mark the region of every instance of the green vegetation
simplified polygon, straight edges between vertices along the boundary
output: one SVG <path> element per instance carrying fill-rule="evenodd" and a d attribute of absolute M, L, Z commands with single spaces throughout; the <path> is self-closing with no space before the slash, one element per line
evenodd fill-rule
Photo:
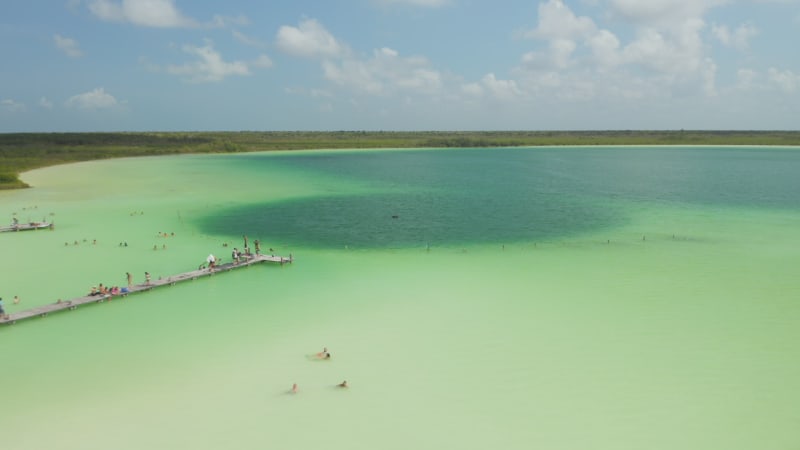
<path fill-rule="evenodd" d="M 108 158 L 193 153 L 223 153 L 284 150 L 325 149 L 453 147 L 487 147 L 577 145 L 775 145 L 800 146 L 800 132 L 796 131 L 507 131 L 465 132 L 377 132 L 355 131 L 321 132 L 229 132 L 69 133 L 30 133 L 0 134 L 0 190 L 27 187 L 18 177 L 19 173 L 41 167 L 73 162 Z"/>

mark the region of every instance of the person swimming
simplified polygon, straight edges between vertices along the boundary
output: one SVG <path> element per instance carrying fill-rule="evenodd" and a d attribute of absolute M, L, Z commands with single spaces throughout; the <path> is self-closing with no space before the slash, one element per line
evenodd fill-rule
<path fill-rule="evenodd" d="M 325 348 L 324 346 L 323 351 L 317 353 L 316 356 L 317 358 L 322 359 L 330 359 L 331 357 L 331 355 L 326 346 Z"/>
<path fill-rule="evenodd" d="M 343 388 L 347 388 L 348 386 L 347 382 L 345 379 L 343 382 L 337 385 L 338 387 Z"/>
<path fill-rule="evenodd" d="M 295 394 L 298 392 L 298 387 L 297 383 L 294 383 L 290 391 L 290 393 Z"/>

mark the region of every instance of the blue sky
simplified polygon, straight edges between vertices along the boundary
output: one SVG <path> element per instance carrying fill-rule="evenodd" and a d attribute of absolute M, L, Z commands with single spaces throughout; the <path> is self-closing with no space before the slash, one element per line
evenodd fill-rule
<path fill-rule="evenodd" d="M 3 0 L 0 9 L 0 132 L 43 131 L 303 130 L 561 130 L 630 129 L 800 129 L 800 0 L 296 0 L 292 1 L 112 0 Z"/>

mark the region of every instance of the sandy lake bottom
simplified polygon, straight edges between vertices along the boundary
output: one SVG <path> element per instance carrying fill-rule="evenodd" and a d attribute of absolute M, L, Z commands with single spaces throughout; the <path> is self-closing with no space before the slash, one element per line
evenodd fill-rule
<path fill-rule="evenodd" d="M 97 283 L 124 285 L 127 271 L 140 283 L 146 270 L 156 278 L 196 269 L 210 252 L 227 261 L 244 236 L 260 240 L 265 251 L 296 258 L 293 264 L 256 266 L 0 327 L 0 433 L 3 450 L 108 449 L 487 449 L 776 450 L 800 447 L 800 277 L 800 153 L 796 149 L 656 148 L 563 149 L 559 148 L 275 153 L 235 155 L 202 155 L 98 161 L 36 170 L 22 177 L 35 188 L 0 193 L 0 219 L 54 220 L 55 230 L 0 234 L 0 291 L 7 313 L 83 295 Z M 326 362 L 311 357 L 324 346 L 333 354 Z"/>

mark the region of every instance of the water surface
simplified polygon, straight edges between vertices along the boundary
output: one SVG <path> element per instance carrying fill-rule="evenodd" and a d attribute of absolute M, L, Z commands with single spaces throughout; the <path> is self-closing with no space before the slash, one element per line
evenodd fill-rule
<path fill-rule="evenodd" d="M 194 269 L 212 252 L 226 259 L 245 234 L 280 254 L 294 254 L 295 264 L 251 268 L 0 328 L 0 370 L 4 375 L 1 415 L 4 449 L 278 448 L 657 449 L 782 449 L 799 447 L 800 396 L 798 247 L 800 153 L 795 149 L 745 148 L 551 148 L 330 152 L 184 156 L 90 162 L 33 171 L 23 177 L 36 188 L 0 194 L 0 217 L 56 221 L 56 231 L 0 234 L 0 293 L 11 311 L 84 294 L 96 283 L 123 284 L 128 271 L 140 282 L 146 270 L 158 277 Z M 329 362 L 307 358 L 325 345 L 334 355 Z M 286 393 L 294 382 L 301 388 L 295 396 Z M 346 378 L 351 388 L 334 388 Z"/>

